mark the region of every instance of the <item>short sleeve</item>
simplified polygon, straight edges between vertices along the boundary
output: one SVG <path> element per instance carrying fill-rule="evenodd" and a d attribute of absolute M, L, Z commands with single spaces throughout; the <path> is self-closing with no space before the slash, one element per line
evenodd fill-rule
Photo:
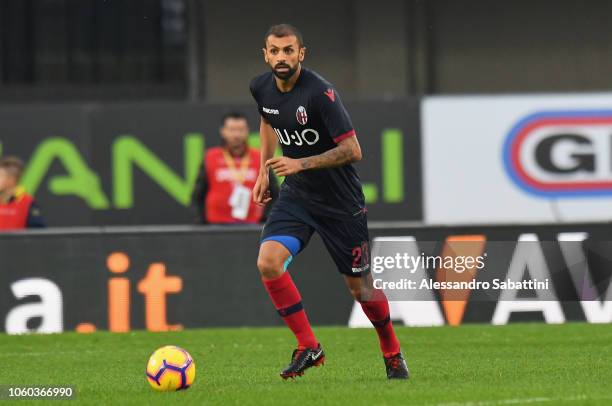
<path fill-rule="evenodd" d="M 254 78 L 256 79 L 251 80 L 251 84 L 249 86 L 249 90 L 251 91 L 251 95 L 255 101 L 257 105 L 257 111 L 261 117 L 265 120 L 266 119 L 263 114 L 263 112 L 261 108 L 260 95 L 258 91 L 258 85 L 257 87 L 258 78 Z"/>
<path fill-rule="evenodd" d="M 251 93 L 251 94 L 257 105 L 257 107 L 259 114 L 263 117 L 261 106 L 259 100 L 257 90 L 256 81 L 257 77 L 250 82 L 249 88 Z"/>
<path fill-rule="evenodd" d="M 256 102 L 258 101 L 257 98 L 255 84 L 255 79 L 252 79 L 249 85 L 249 89 L 251 93 L 252 96 Z"/>
<path fill-rule="evenodd" d="M 346 109 L 343 104 L 339 94 L 335 89 L 329 87 L 316 97 L 317 103 L 320 107 L 320 111 L 323 123 L 327 129 L 334 142 L 338 143 L 342 140 L 356 135 L 351 119 Z"/>

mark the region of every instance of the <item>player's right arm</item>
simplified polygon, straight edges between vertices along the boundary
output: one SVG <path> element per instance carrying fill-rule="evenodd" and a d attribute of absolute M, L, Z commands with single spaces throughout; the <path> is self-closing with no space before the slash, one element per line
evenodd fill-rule
<path fill-rule="evenodd" d="M 269 167 L 266 166 L 266 161 L 272 158 L 276 149 L 277 143 L 277 137 L 271 125 L 261 116 L 260 127 L 260 154 L 261 158 L 259 175 L 253 190 L 253 201 L 260 206 L 264 206 L 272 200 L 269 190 Z"/>

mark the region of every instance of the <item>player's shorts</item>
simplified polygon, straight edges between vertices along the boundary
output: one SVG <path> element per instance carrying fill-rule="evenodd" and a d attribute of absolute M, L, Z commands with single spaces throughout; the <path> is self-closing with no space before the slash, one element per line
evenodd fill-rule
<path fill-rule="evenodd" d="M 301 243 L 299 251 L 303 250 L 308 243 L 313 233 L 318 232 L 327 250 L 331 256 L 339 272 L 347 276 L 360 277 L 370 272 L 369 234 L 367 224 L 367 215 L 365 210 L 359 213 L 350 219 L 339 219 L 310 213 L 295 199 L 281 193 L 270 212 L 262 232 L 261 241 L 277 236 L 291 236 L 297 238 Z"/>

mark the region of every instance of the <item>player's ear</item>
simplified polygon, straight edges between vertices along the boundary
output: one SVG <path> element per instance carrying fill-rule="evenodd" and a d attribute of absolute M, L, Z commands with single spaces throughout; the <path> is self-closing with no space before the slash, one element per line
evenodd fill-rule
<path fill-rule="evenodd" d="M 266 63 L 269 63 L 267 55 L 266 48 L 262 48 L 262 51 L 264 59 Z"/>
<path fill-rule="evenodd" d="M 305 55 L 306 51 L 306 47 L 301 47 L 299 51 L 299 62 L 303 62 Z"/>

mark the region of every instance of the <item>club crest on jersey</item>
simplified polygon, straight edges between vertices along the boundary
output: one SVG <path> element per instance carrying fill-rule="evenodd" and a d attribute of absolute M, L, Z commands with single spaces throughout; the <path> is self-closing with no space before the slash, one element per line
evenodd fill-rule
<path fill-rule="evenodd" d="M 304 125 L 307 123 L 308 117 L 306 110 L 304 106 L 299 106 L 296 112 L 296 118 L 299 124 Z"/>

